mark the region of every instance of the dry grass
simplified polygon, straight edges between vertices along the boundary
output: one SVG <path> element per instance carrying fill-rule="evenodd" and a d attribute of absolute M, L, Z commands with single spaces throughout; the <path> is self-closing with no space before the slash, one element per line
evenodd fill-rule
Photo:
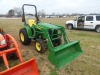
<path fill-rule="evenodd" d="M 80 40 L 80 44 L 84 52 L 83 55 L 82 55 L 66 66 L 60 70 L 56 69 L 55 68 L 48 60 L 48 57 L 49 51 L 47 51 L 43 54 L 38 53 L 35 49 L 35 45 L 33 40 L 31 44 L 32 45 L 26 46 L 22 45 L 19 39 L 19 34 L 18 36 L 19 30 L 23 25 L 23 24 L 20 19 L 0 19 L 0 27 L 2 27 L 5 31 L 7 33 L 13 36 L 16 40 L 19 46 L 20 51 L 24 60 L 25 61 L 30 59 L 34 57 L 36 58 L 37 64 L 38 70 L 39 68 L 40 75 L 99 75 L 100 73 L 100 33 L 96 33 L 95 31 L 91 31 L 77 30 L 66 30 L 66 31 L 68 34 L 69 39 L 72 40 Z M 74 18 L 49 18 L 45 19 L 41 19 L 42 22 L 46 22 L 54 24 L 58 24 L 64 26 L 65 26 L 66 19 L 67 20 L 72 19 Z M 12 66 L 18 64 L 18 61 L 14 61 L 10 60 L 10 66 Z M 0 71 L 2 66 L 4 68 L 3 62 L 1 62 L 0 65 Z"/>

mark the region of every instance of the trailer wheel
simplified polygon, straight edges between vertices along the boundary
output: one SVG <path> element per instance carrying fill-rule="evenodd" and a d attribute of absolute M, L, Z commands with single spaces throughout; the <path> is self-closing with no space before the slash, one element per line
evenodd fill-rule
<path fill-rule="evenodd" d="M 37 51 L 41 53 L 45 52 L 47 48 L 46 49 L 46 45 L 44 41 L 45 40 L 39 39 L 37 39 L 35 45 Z"/>
<path fill-rule="evenodd" d="M 67 29 L 71 30 L 72 28 L 73 30 L 73 25 L 69 24 L 68 26 L 67 24 Z"/>
<path fill-rule="evenodd" d="M 20 39 L 22 44 L 27 45 L 29 45 L 31 43 L 31 39 L 27 37 L 29 36 L 28 35 L 25 28 L 21 28 L 23 29 L 20 29 L 19 34 Z"/>
<path fill-rule="evenodd" d="M 95 30 L 97 30 L 95 31 L 100 33 L 100 26 L 97 26 Z"/>

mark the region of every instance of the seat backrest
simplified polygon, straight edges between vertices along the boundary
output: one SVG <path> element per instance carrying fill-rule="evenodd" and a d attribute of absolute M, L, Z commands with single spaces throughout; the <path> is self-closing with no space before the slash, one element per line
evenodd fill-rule
<path fill-rule="evenodd" d="M 31 27 L 33 26 L 31 25 L 36 25 L 36 23 L 34 19 L 29 19 L 28 22 L 30 26 Z"/>

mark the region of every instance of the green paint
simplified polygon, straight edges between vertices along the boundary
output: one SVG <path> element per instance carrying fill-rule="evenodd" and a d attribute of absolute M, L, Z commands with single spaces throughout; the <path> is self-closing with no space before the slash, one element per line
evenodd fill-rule
<path fill-rule="evenodd" d="M 49 52 L 50 52 L 48 58 L 50 62 L 58 68 L 61 68 L 67 64 L 72 61 L 76 58 L 83 53 L 79 44 L 79 41 L 76 41 L 70 42 L 65 31 L 64 27 L 63 26 L 53 25 L 55 24 L 43 23 L 38 23 L 37 25 L 33 25 L 31 28 L 29 25 L 25 25 L 25 27 L 27 31 L 28 37 L 32 39 L 34 38 L 37 39 L 41 38 L 39 36 L 43 37 L 40 39 L 43 39 L 47 41 L 47 44 Z M 64 43 L 60 45 L 56 46 L 54 46 L 55 41 L 61 39 L 61 37 L 63 37 Z M 60 34 L 59 32 L 60 30 Z"/>

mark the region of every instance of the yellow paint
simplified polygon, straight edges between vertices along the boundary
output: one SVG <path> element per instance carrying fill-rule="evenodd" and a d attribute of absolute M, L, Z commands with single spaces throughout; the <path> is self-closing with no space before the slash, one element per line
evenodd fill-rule
<path fill-rule="evenodd" d="M 25 34 L 21 33 L 20 34 L 21 41 L 25 42 L 24 41 L 24 35 Z"/>
<path fill-rule="evenodd" d="M 41 46 L 37 41 L 36 43 L 36 48 L 39 52 L 41 50 Z"/>
<path fill-rule="evenodd" d="M 31 25 L 36 25 L 36 21 L 32 19 L 29 19 L 28 22 L 30 26 L 31 27 L 33 26 Z"/>

